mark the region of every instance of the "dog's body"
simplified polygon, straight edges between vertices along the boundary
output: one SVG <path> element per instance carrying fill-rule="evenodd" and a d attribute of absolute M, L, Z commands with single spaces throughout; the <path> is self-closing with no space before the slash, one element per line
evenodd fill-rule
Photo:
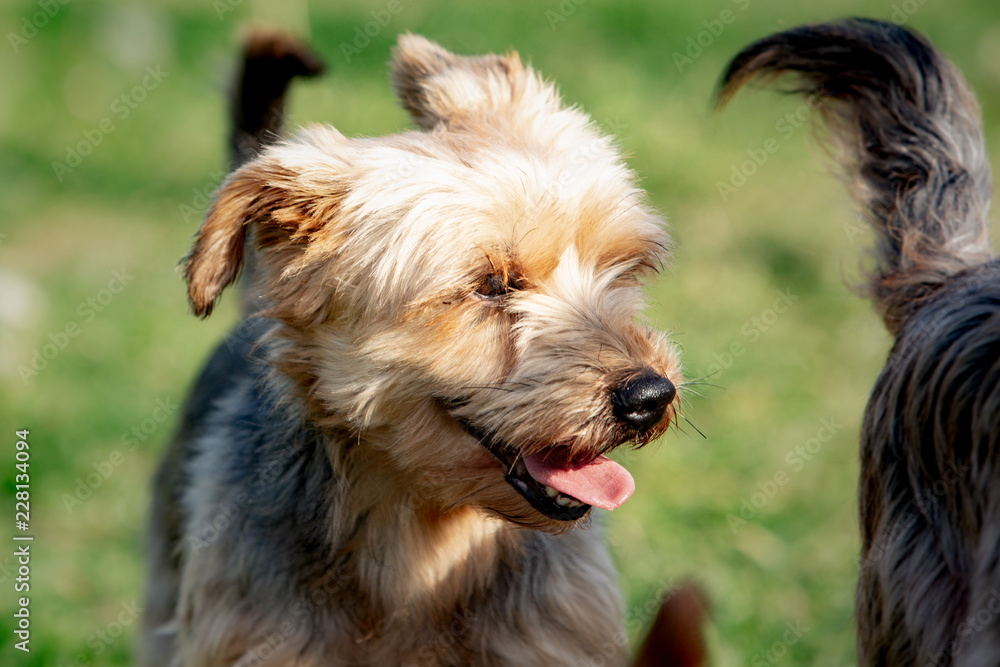
<path fill-rule="evenodd" d="M 878 238 L 875 268 L 866 289 L 896 340 L 868 404 L 861 441 L 860 511 L 862 542 L 857 598 L 859 664 L 867 666 L 953 665 L 984 667 L 1000 664 L 1000 266 L 989 242 L 987 214 L 991 195 L 990 176 L 976 102 L 958 71 L 921 37 L 895 25 L 863 20 L 803 27 L 763 39 L 735 57 L 723 79 L 723 101 L 751 78 L 793 72 L 800 78 L 796 92 L 815 96 L 846 159 L 849 183 Z"/>
<path fill-rule="evenodd" d="M 351 493 L 330 467 L 321 433 L 303 427 L 289 432 L 286 419 L 260 419 L 279 410 L 279 397 L 259 380 L 267 365 L 253 361 L 252 345 L 238 338 L 214 356 L 199 384 L 212 383 L 226 399 L 194 428 L 212 435 L 190 442 L 178 462 L 193 471 L 183 494 L 196 512 L 185 518 L 182 607 L 198 611 L 182 635 L 183 664 L 312 665 L 374 665 L 585 664 L 603 651 L 623 656 L 622 609 L 613 569 L 596 530 L 574 531 L 557 539 L 536 531 L 506 530 L 499 521 L 481 518 L 474 510 L 453 512 L 451 516 L 421 516 L 405 497 L 391 498 L 382 516 L 342 517 L 351 506 Z M 380 487 L 363 494 L 359 514 L 378 504 L 371 496 L 388 491 Z M 331 531 L 347 533 L 333 538 L 349 547 L 332 547 Z"/>
<path fill-rule="evenodd" d="M 247 239 L 256 248 L 248 309 L 256 312 L 215 353 L 193 391 L 182 426 L 158 475 L 151 536 L 150 590 L 143 642 L 147 665 L 213 665 L 624 665 L 628 660 L 622 599 L 599 530 L 588 525 L 591 505 L 615 508 L 631 494 L 631 477 L 601 454 L 625 443 L 642 445 L 663 433 L 676 416 L 677 359 L 670 343 L 636 320 L 642 301 L 638 278 L 656 271 L 666 258 L 668 240 L 610 141 L 579 111 L 563 108 L 556 93 L 514 55 L 461 58 L 417 37 L 403 37 L 394 57 L 392 77 L 404 105 L 425 130 L 372 139 L 347 139 L 330 127 L 313 127 L 252 157 L 276 125 L 245 117 L 248 137 L 235 133 L 238 158 L 249 159 L 220 189 L 185 267 L 193 308 L 202 317 L 241 269 Z M 292 51 L 288 67 L 267 70 L 279 83 L 260 109 L 275 109 L 290 77 L 316 70 Z"/>

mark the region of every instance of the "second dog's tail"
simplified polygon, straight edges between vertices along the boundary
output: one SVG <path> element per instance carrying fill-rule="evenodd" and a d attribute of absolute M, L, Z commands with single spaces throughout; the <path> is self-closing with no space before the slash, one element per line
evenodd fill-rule
<path fill-rule="evenodd" d="M 250 33 L 244 42 L 241 62 L 234 82 L 230 100 L 230 169 L 234 170 L 255 157 L 266 146 L 280 139 L 285 119 L 285 97 L 291 81 L 297 77 L 313 77 L 322 73 L 325 68 L 323 60 L 294 38 L 284 33 L 259 29 Z M 244 317 L 260 310 L 262 305 L 254 283 L 257 272 L 257 259 L 253 246 L 255 242 L 252 234 L 247 234 L 241 290 L 241 309 Z"/>
<path fill-rule="evenodd" d="M 952 275 L 995 257 L 989 239 L 987 217 L 991 193 L 990 169 L 984 146 L 978 105 L 960 73 L 925 38 L 896 25 L 862 18 L 805 26 L 767 37 L 745 49 L 732 60 L 721 81 L 717 99 L 724 105 L 738 89 L 756 76 L 772 80 L 787 72 L 798 75 L 797 93 L 807 95 L 826 120 L 847 168 L 849 187 L 867 213 L 868 221 L 878 236 L 875 267 L 870 273 L 867 288 L 891 333 L 897 334 L 910 315 Z"/>
<path fill-rule="evenodd" d="M 231 167 L 234 169 L 257 155 L 263 147 L 279 139 L 284 121 L 284 100 L 290 82 L 296 77 L 315 77 L 324 71 L 324 63 L 320 58 L 295 39 L 283 33 L 258 29 L 250 33 L 244 42 L 240 68 L 235 80 L 231 97 Z"/>

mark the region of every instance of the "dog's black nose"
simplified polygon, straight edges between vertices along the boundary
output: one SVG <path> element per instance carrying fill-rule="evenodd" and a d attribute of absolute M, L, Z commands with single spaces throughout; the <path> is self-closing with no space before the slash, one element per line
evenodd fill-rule
<path fill-rule="evenodd" d="M 617 419 L 639 433 L 645 432 L 661 421 L 668 406 L 676 396 L 676 388 L 667 378 L 651 371 L 647 371 L 641 375 L 626 381 L 612 392 L 611 400 L 614 414 Z"/>

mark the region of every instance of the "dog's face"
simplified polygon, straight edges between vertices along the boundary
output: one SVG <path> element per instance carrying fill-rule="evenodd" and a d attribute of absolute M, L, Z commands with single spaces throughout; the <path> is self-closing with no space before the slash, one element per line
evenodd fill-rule
<path fill-rule="evenodd" d="M 222 289 L 238 275 L 248 228 L 260 253 L 258 285 L 279 328 L 272 362 L 298 387 L 318 424 L 355 434 L 351 456 L 400 481 L 436 512 L 472 503 L 528 526 L 560 531 L 586 515 L 591 505 L 614 509 L 632 493 L 631 476 L 602 453 L 626 443 L 643 444 L 663 433 L 675 415 L 679 369 L 673 345 L 637 320 L 644 301 L 639 282 L 667 260 L 668 239 L 614 147 L 581 111 L 563 108 L 555 90 L 514 55 L 464 59 L 416 36 L 403 36 L 392 63 L 394 83 L 404 105 L 424 130 L 381 138 L 347 139 L 330 127 L 311 127 L 235 172 L 221 188 L 189 258 L 186 271 L 194 312 L 207 316 Z"/>

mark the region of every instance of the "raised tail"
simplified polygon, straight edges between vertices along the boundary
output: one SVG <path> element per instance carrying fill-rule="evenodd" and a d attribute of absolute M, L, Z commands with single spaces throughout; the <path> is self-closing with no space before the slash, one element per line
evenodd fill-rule
<path fill-rule="evenodd" d="M 236 168 L 257 155 L 264 146 L 280 138 L 284 119 L 284 100 L 290 82 L 296 77 L 312 77 L 321 74 L 325 67 L 322 59 L 292 37 L 280 32 L 257 30 L 250 33 L 243 45 L 242 61 L 234 83 L 231 99 L 231 168 Z"/>
<path fill-rule="evenodd" d="M 708 663 L 708 654 L 705 638 L 705 627 L 708 621 L 709 609 L 706 595 L 700 587 L 691 582 L 686 582 L 672 590 L 664 600 L 633 662 L 631 667 L 660 667 L 666 665 L 673 667 L 702 667 Z"/>
<path fill-rule="evenodd" d="M 891 333 L 897 334 L 908 318 L 952 275 L 994 258 L 986 222 L 991 194 L 991 175 L 981 130 L 978 103 L 958 70 L 923 37 L 895 24 L 865 19 L 851 19 L 838 22 L 803 26 L 762 39 L 741 51 L 730 63 L 721 80 L 716 98 L 721 107 L 751 78 L 773 81 L 786 72 L 797 76 L 794 92 L 811 97 L 827 122 L 847 172 L 849 188 L 864 210 L 876 235 L 875 266 L 868 275 L 867 290 Z"/>
<path fill-rule="evenodd" d="M 325 67 L 323 60 L 294 38 L 284 33 L 258 29 L 249 34 L 244 42 L 241 62 L 233 86 L 230 102 L 230 169 L 235 169 L 252 159 L 266 146 L 281 138 L 285 117 L 285 97 L 291 81 L 296 77 L 313 77 L 322 73 Z M 254 286 L 257 263 L 252 234 L 247 234 L 241 290 L 241 310 L 245 317 L 260 311 L 263 305 Z"/>

